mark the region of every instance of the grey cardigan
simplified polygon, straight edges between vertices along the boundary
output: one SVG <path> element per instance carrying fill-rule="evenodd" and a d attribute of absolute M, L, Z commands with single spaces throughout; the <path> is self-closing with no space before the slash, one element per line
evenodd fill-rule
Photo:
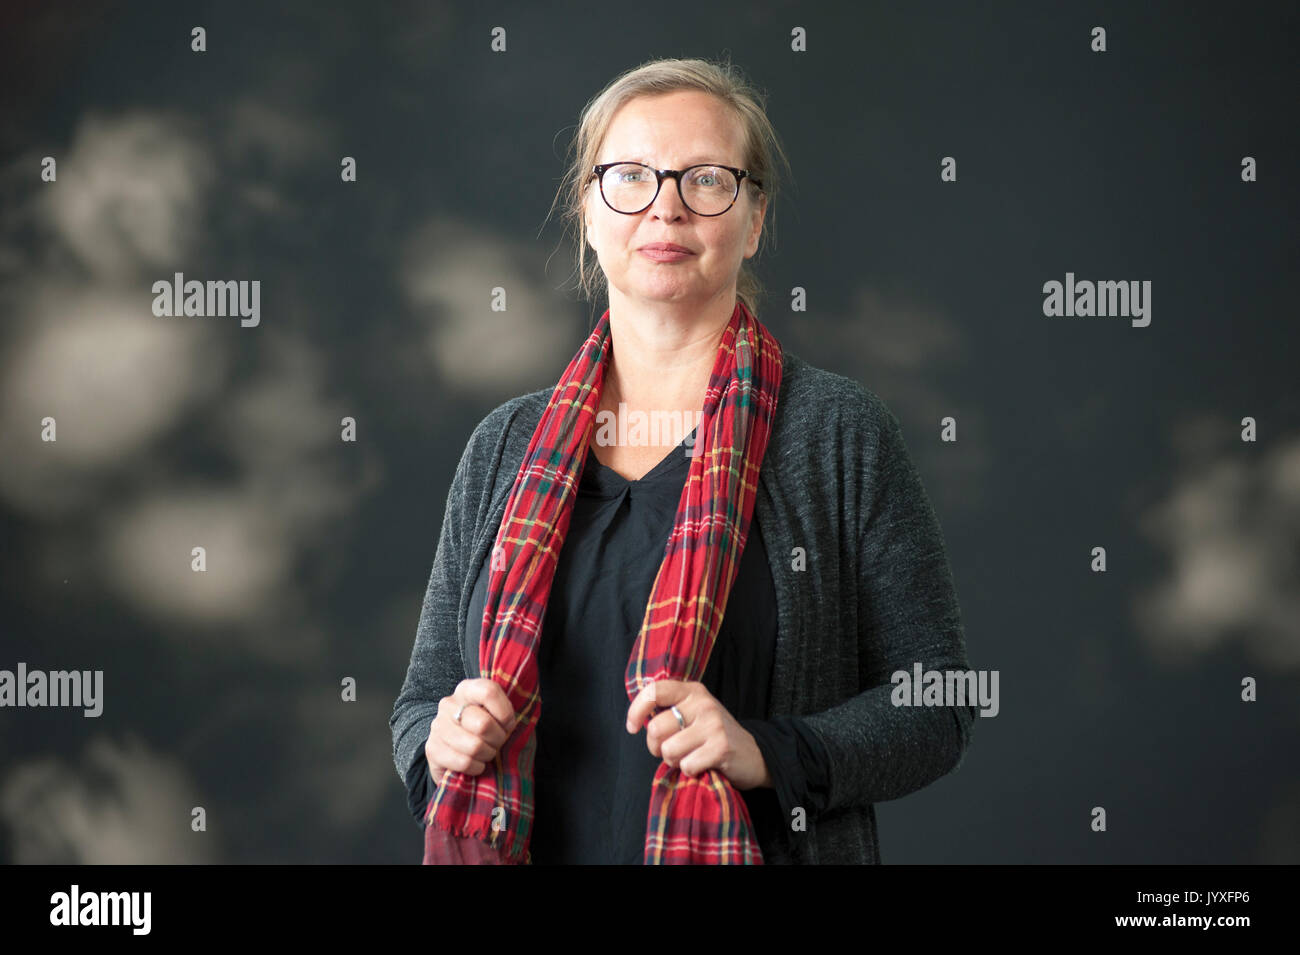
<path fill-rule="evenodd" d="M 767 864 L 880 863 L 874 803 L 906 796 L 959 767 L 968 746 L 977 706 L 895 706 L 891 699 L 895 670 L 968 670 L 962 623 L 940 527 L 894 415 L 877 395 L 850 379 L 815 367 L 783 349 L 783 376 L 774 424 L 760 472 L 755 511 L 768 550 L 778 606 L 778 634 L 768 717 L 799 714 L 819 734 L 832 760 L 827 809 L 793 826 L 787 840 L 762 846 Z M 479 676 L 477 647 L 465 647 L 462 636 L 476 574 L 494 541 L 511 487 L 552 390 L 548 388 L 511 399 L 490 412 L 473 431 L 453 478 L 407 674 L 390 718 L 396 771 L 402 780 L 425 744 L 440 698 L 451 694 L 462 679 Z"/>

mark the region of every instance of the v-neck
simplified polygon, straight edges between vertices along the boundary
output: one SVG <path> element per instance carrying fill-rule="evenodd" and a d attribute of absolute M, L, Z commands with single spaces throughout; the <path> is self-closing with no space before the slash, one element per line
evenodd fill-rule
<path fill-rule="evenodd" d="M 685 482 L 685 474 L 678 473 L 687 471 L 692 457 L 687 451 L 687 445 L 698 429 L 698 425 L 653 468 L 639 479 L 633 480 L 626 478 L 610 467 L 600 462 L 590 445 L 581 480 L 581 486 L 599 496 L 615 496 L 629 489 L 673 479 Z"/>

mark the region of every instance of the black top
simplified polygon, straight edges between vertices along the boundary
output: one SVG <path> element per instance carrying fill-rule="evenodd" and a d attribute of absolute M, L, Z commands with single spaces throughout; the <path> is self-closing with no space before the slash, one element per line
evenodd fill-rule
<path fill-rule="evenodd" d="M 651 782 L 660 760 L 648 751 L 644 728 L 634 735 L 626 732 L 627 695 L 623 679 L 689 472 L 689 436 L 639 481 L 629 481 L 588 453 L 545 613 L 539 652 L 540 713 L 535 764 L 535 808 L 530 847 L 534 864 L 642 864 Z M 794 807 L 803 807 L 811 818 L 823 809 L 829 784 L 829 755 L 815 734 L 800 717 L 767 717 L 777 631 L 775 591 L 765 546 L 755 517 L 702 683 L 755 739 L 774 786 L 741 791 L 761 845 L 785 835 Z M 434 789 L 422 747 L 406 775 L 410 808 L 420 825 Z M 465 645 L 478 646 L 491 557 L 490 551 L 480 569 L 466 619 Z"/>

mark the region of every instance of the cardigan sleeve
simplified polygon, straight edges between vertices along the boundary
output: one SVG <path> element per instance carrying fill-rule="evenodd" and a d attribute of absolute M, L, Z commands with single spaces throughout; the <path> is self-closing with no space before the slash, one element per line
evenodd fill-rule
<path fill-rule="evenodd" d="M 479 483 L 487 467 L 484 429 L 487 419 L 477 427 L 460 459 L 449 489 L 442 526 L 423 602 L 407 673 L 389 719 L 396 772 L 406 786 L 412 813 L 419 819 L 425 806 L 414 806 L 423 791 L 418 766 L 428 767 L 423 752 L 441 698 L 450 695 L 466 676 L 458 630 L 459 609 L 473 533 Z"/>
<path fill-rule="evenodd" d="M 846 479 L 858 481 L 860 518 L 845 533 L 857 535 L 857 607 L 860 692 L 829 709 L 804 716 L 805 723 L 820 735 L 830 755 L 830 791 L 826 810 L 893 800 L 920 789 L 959 767 L 970 741 L 976 706 L 895 706 L 891 698 L 896 688 L 890 676 L 901 669 L 911 674 L 918 661 L 923 671 L 968 670 L 962 622 L 940 526 L 919 475 L 909 455 L 897 419 L 878 397 L 872 396 L 864 407 L 875 409 L 858 433 L 866 435 L 866 449 L 858 460 L 848 460 Z"/>
<path fill-rule="evenodd" d="M 821 741 L 800 717 L 777 716 L 770 719 L 743 719 L 738 722 L 753 736 L 765 762 L 786 826 L 790 822 L 793 812 L 801 808 L 814 819 L 825 808 L 829 775 L 829 758 Z"/>
<path fill-rule="evenodd" d="M 413 759 L 406 776 L 406 785 L 408 796 L 408 808 L 419 828 L 424 828 L 424 812 L 435 791 L 432 780 L 428 762 L 422 747 Z"/>

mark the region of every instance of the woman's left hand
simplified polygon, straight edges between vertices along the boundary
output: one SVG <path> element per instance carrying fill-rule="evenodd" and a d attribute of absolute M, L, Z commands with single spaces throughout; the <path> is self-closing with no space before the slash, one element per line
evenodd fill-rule
<path fill-rule="evenodd" d="M 718 769 L 739 791 L 772 785 L 767 767 L 755 739 L 700 682 L 663 679 L 646 684 L 630 704 L 627 717 L 627 731 L 634 734 L 658 706 L 664 709 L 646 724 L 646 741 L 649 752 L 688 776 L 695 776 L 709 769 Z M 682 729 L 670 708 L 676 706 L 686 723 Z"/>

